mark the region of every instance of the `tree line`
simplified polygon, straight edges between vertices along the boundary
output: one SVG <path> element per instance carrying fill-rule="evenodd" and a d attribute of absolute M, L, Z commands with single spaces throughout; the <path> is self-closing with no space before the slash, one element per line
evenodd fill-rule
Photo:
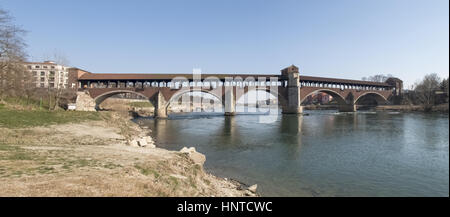
<path fill-rule="evenodd" d="M 436 73 L 432 73 L 426 75 L 419 81 L 414 84 L 410 90 L 405 91 L 402 98 L 402 104 L 417 105 L 423 105 L 425 108 L 425 110 L 430 110 L 433 106 L 449 102 L 449 78 L 440 78 Z M 362 80 L 378 82 L 385 82 L 389 78 L 394 76 L 387 74 L 379 74 L 373 76 L 367 77 L 363 77 Z"/>

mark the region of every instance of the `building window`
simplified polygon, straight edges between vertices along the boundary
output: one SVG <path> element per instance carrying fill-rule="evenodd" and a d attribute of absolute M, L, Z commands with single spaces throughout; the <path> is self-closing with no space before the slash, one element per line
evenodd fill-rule
<path fill-rule="evenodd" d="M 44 87 L 44 83 L 40 83 L 40 87 L 43 88 Z"/>
<path fill-rule="evenodd" d="M 41 71 L 41 76 L 45 76 L 45 72 L 43 71 Z"/>
<path fill-rule="evenodd" d="M 37 68 L 37 69 L 41 67 L 37 65 L 34 67 Z"/>
<path fill-rule="evenodd" d="M 41 82 L 44 82 L 45 80 L 45 78 L 41 78 Z"/>
<path fill-rule="evenodd" d="M 55 72 L 54 71 L 50 71 L 50 76 L 54 76 L 55 74 Z"/>
<path fill-rule="evenodd" d="M 34 76 L 37 76 L 38 75 L 37 72 L 38 71 L 34 71 L 32 72 Z"/>
<path fill-rule="evenodd" d="M 55 69 L 55 66 L 51 66 L 51 69 Z"/>
<path fill-rule="evenodd" d="M 43 68 L 47 69 L 48 67 L 47 66 L 43 66 Z"/>
<path fill-rule="evenodd" d="M 32 69 L 32 66 L 28 65 L 27 67 L 28 69 Z"/>

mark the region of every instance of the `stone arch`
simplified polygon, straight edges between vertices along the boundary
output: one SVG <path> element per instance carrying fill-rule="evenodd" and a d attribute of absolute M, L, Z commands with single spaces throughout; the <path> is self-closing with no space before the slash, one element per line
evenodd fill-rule
<path fill-rule="evenodd" d="M 300 104 L 309 96 L 316 93 L 326 93 L 330 95 L 335 99 L 337 100 L 338 104 L 342 105 L 347 104 L 346 101 L 346 100 L 342 95 L 337 92 L 333 90 L 327 89 L 320 89 L 313 91 L 305 96 L 300 100 Z"/>
<path fill-rule="evenodd" d="M 386 104 L 388 101 L 382 94 L 375 92 L 367 92 L 362 94 L 355 99 L 354 104 L 357 104 L 359 100 L 365 97 L 369 96 L 373 96 L 374 98 L 378 104 L 378 105 L 382 104 Z"/>
<path fill-rule="evenodd" d="M 269 88 L 259 88 L 257 87 L 246 91 L 245 91 L 243 95 L 239 96 L 239 98 L 236 98 L 236 102 L 237 102 L 243 97 L 250 91 L 263 91 L 272 95 L 276 97 L 277 97 L 279 105 L 280 106 L 287 106 L 287 100 L 283 94 L 279 91 L 278 92 L 278 87 L 276 93 Z"/>
<path fill-rule="evenodd" d="M 118 94 L 127 93 L 131 93 L 139 95 L 144 97 L 148 100 L 150 99 L 146 96 L 140 93 L 134 91 L 128 90 L 113 90 L 115 91 L 110 91 L 102 94 L 94 98 L 95 105 L 95 109 L 98 110 L 99 110 L 99 105 L 105 100 L 110 97 Z"/>
<path fill-rule="evenodd" d="M 174 100 L 179 98 L 180 97 L 184 94 L 196 92 L 200 92 L 208 94 L 213 96 L 217 99 L 219 100 L 223 107 L 225 106 L 223 98 L 223 96 L 219 96 L 215 93 L 214 92 L 203 89 L 195 90 L 188 89 L 186 90 L 182 90 L 178 91 L 173 95 L 170 98 L 165 104 L 164 107 L 166 114 L 169 107 L 174 101 Z"/>

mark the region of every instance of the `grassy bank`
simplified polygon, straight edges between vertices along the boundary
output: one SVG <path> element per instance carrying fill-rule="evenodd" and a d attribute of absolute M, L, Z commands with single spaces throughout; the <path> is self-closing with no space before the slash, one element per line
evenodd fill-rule
<path fill-rule="evenodd" d="M 155 107 L 149 102 L 132 102 L 128 104 L 129 106 L 137 108 L 150 108 Z"/>
<path fill-rule="evenodd" d="M 13 128 L 31 127 L 38 126 L 45 126 L 55 124 L 61 124 L 75 122 L 80 122 L 88 120 L 101 120 L 100 113 L 94 112 L 83 112 L 73 111 L 69 112 L 63 111 L 34 110 L 21 110 L 13 107 L 7 106 L 4 104 L 0 104 L 0 127 Z"/>

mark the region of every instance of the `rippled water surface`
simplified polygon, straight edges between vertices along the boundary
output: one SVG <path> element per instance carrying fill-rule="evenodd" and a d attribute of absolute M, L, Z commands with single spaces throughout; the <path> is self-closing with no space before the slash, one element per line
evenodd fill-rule
<path fill-rule="evenodd" d="M 207 157 L 205 168 L 215 175 L 234 178 L 248 184 L 257 183 L 259 192 L 264 196 L 449 196 L 449 119 L 447 114 L 398 113 L 376 112 L 338 113 L 333 111 L 307 111 L 308 116 L 280 115 L 271 123 L 259 123 L 260 115 L 238 115 L 234 117 L 225 117 L 219 113 L 215 115 L 196 113 L 180 115 L 173 115 L 167 120 L 140 119 L 136 121 L 151 128 L 158 146 L 172 150 L 178 150 L 186 146 L 193 146 Z"/>

